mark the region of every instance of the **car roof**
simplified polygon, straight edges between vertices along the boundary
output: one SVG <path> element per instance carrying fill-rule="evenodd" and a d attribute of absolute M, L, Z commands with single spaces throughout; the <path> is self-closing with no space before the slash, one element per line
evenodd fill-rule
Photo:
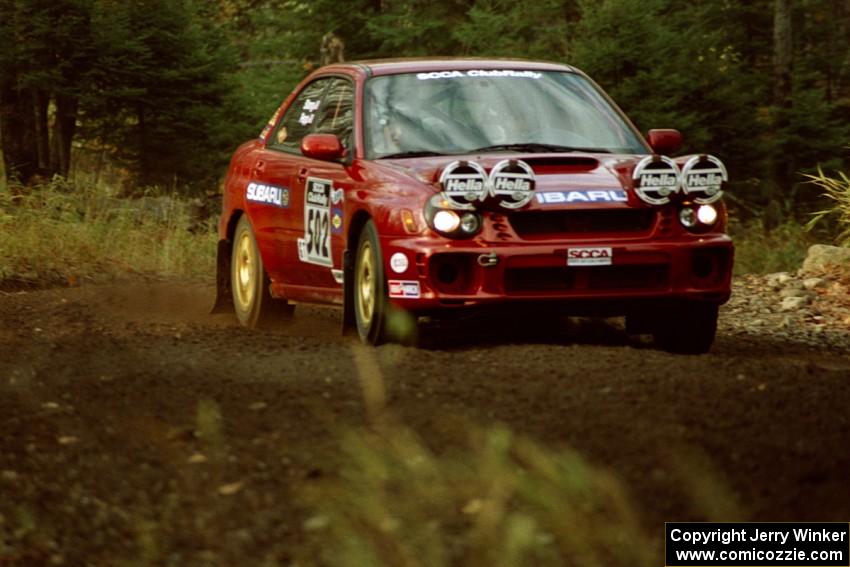
<path fill-rule="evenodd" d="M 419 72 L 465 70 L 482 69 L 509 69 L 543 71 L 575 71 L 575 69 L 565 64 L 550 62 L 503 58 L 498 59 L 486 58 L 411 58 L 383 59 L 356 61 L 342 64 L 355 66 L 367 69 L 371 75 L 386 75 L 402 73 Z"/>

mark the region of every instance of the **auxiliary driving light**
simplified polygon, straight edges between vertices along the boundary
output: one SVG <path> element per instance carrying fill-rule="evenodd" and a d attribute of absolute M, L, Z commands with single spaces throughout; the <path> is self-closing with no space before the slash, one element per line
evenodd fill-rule
<path fill-rule="evenodd" d="M 683 226 L 687 228 L 694 228 L 699 221 L 697 212 L 693 208 L 689 207 L 686 207 L 680 210 L 679 217 L 680 221 Z"/>
<path fill-rule="evenodd" d="M 717 221 L 718 215 L 717 211 L 714 206 L 707 204 L 700 206 L 697 210 L 696 215 L 700 223 L 708 226 L 713 225 Z"/>
<path fill-rule="evenodd" d="M 454 232 L 461 224 L 461 218 L 454 210 L 438 210 L 434 216 L 433 221 L 434 228 L 441 232 L 448 233 Z"/>
<path fill-rule="evenodd" d="M 480 222 L 479 218 L 476 214 L 470 213 L 466 213 L 461 217 L 460 222 L 460 228 L 464 233 L 471 234 L 478 232 L 480 226 Z"/>

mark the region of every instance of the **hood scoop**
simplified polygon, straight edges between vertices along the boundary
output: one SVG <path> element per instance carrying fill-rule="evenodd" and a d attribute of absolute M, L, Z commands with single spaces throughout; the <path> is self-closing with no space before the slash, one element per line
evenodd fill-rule
<path fill-rule="evenodd" d="M 599 166 L 599 161 L 593 157 L 587 156 L 543 156 L 539 157 L 531 156 L 524 156 L 523 161 L 530 165 L 536 174 L 543 175 L 565 174 L 586 172 L 594 170 Z"/>

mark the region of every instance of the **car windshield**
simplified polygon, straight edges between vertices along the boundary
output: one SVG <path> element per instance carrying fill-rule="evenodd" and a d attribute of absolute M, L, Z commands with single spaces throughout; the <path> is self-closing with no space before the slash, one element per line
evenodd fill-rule
<path fill-rule="evenodd" d="M 401 74 L 373 77 L 366 84 L 364 121 L 367 157 L 372 158 L 510 151 L 542 152 L 549 151 L 580 151 L 645 154 L 647 150 L 634 131 L 588 80 L 577 73 L 489 69 Z"/>

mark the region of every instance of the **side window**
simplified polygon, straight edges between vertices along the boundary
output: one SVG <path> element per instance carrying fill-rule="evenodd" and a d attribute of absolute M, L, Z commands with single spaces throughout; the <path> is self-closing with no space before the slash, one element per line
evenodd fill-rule
<path fill-rule="evenodd" d="M 312 131 L 322 106 L 322 93 L 332 79 L 319 79 L 306 86 L 296 98 L 286 112 L 278 128 L 273 134 L 270 140 L 270 146 L 292 152 L 300 153 L 301 139 Z"/>
<path fill-rule="evenodd" d="M 336 134 L 346 149 L 350 149 L 354 120 L 354 98 L 353 85 L 350 81 L 334 77 L 330 82 L 323 101 L 316 118 L 316 133 Z"/>

